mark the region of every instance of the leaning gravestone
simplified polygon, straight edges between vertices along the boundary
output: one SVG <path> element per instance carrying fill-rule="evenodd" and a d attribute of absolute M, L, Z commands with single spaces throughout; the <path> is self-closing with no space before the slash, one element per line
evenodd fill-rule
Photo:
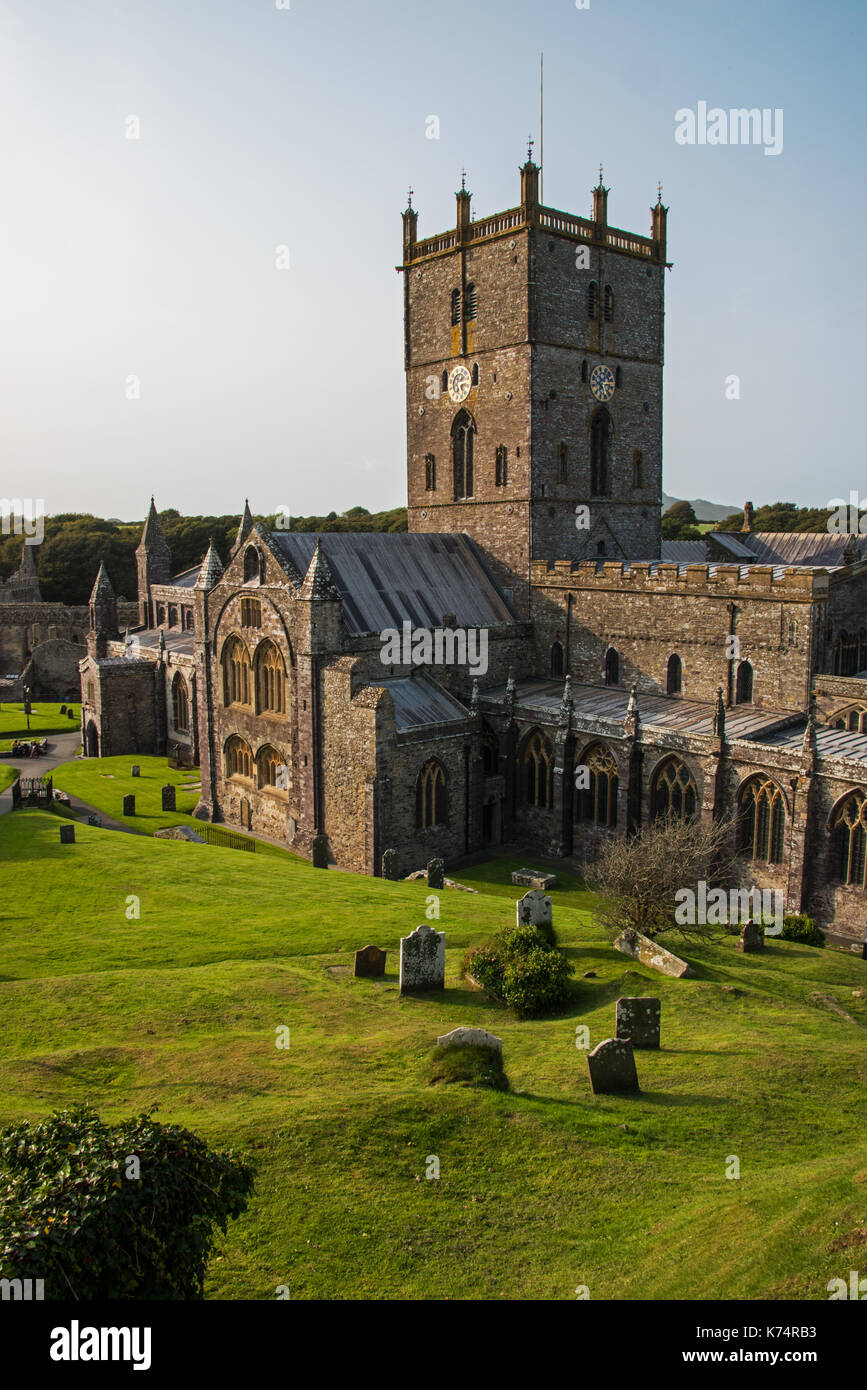
<path fill-rule="evenodd" d="M 494 1049 L 502 1058 L 502 1040 L 494 1035 L 481 1028 L 462 1026 L 456 1028 L 449 1033 L 438 1037 L 437 1042 L 438 1047 L 445 1049 L 469 1045 L 474 1046 L 484 1046 Z"/>
<path fill-rule="evenodd" d="M 59 712 L 62 716 L 67 713 L 67 707 L 65 704 L 61 704 Z"/>
<path fill-rule="evenodd" d="M 131 776 L 135 778 L 140 777 L 140 765 L 132 765 L 131 770 Z"/>
<path fill-rule="evenodd" d="M 764 949 L 764 933 L 762 928 L 758 923 L 748 922 L 742 928 L 737 950 L 744 953 L 753 953 Z"/>
<path fill-rule="evenodd" d="M 313 837 L 312 846 L 312 862 L 314 867 L 322 869 L 328 869 L 328 841 L 326 836 L 322 834 L 318 834 Z"/>
<path fill-rule="evenodd" d="M 397 869 L 397 851 L 393 848 L 389 848 L 384 851 L 382 857 L 382 878 L 394 881 L 399 877 Z"/>
<path fill-rule="evenodd" d="M 429 888 L 436 889 L 443 889 L 444 885 L 444 862 L 442 858 L 435 858 L 428 862 L 427 869 L 427 883 Z"/>
<path fill-rule="evenodd" d="M 174 784 L 167 784 L 161 788 L 161 802 L 162 810 L 174 812 L 176 809 L 176 790 Z"/>
<path fill-rule="evenodd" d="M 400 940 L 400 993 L 428 990 L 440 990 L 444 988 L 445 950 L 445 932 L 438 932 L 426 924 L 422 924 L 410 935 Z"/>
<path fill-rule="evenodd" d="M 123 797 L 123 809 L 122 814 L 125 816 L 135 816 L 135 796 L 132 794 L 128 794 Z"/>
<path fill-rule="evenodd" d="M 521 899 L 516 902 L 516 922 L 518 926 L 529 925 L 547 927 L 552 927 L 552 912 L 551 899 L 538 889 L 529 890 Z"/>
<path fill-rule="evenodd" d="M 659 998 L 634 996 L 618 998 L 616 1005 L 616 1037 L 620 1040 L 630 1040 L 634 1048 L 660 1048 L 661 1016 L 661 1004 Z"/>
<path fill-rule="evenodd" d="M 627 928 L 614 943 L 614 948 L 623 954 L 665 974 L 677 978 L 692 978 L 696 974 L 689 964 L 665 949 L 656 942 L 631 928 Z"/>
<path fill-rule="evenodd" d="M 369 945 L 355 952 L 353 973 L 355 977 L 368 978 L 375 978 L 384 976 L 385 971 L 386 951 L 373 945 Z"/>
<path fill-rule="evenodd" d="M 60 827 L 60 844 L 70 844 L 75 842 L 75 829 L 73 825 L 64 825 Z"/>
<path fill-rule="evenodd" d="M 621 1091 L 640 1091 L 634 1059 L 632 1042 L 627 1039 L 609 1039 L 598 1044 L 587 1056 L 587 1062 L 591 1089 L 594 1094 L 602 1094 Z"/>

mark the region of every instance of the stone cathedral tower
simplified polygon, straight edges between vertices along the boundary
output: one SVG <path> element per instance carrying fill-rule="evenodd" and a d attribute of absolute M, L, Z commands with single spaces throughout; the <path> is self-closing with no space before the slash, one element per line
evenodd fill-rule
<path fill-rule="evenodd" d="M 520 205 L 479 221 L 471 220 L 469 190 L 458 191 L 456 228 L 424 240 L 417 240 L 418 213 L 409 205 L 403 216 L 404 297 L 409 531 L 466 532 L 476 540 L 520 613 L 527 613 L 531 559 L 659 559 L 662 475 L 662 389 L 667 210 L 659 199 L 653 210 L 650 238 L 610 228 L 601 169 L 590 220 L 547 208 L 539 203 L 539 168 L 530 157 L 522 168 Z"/>

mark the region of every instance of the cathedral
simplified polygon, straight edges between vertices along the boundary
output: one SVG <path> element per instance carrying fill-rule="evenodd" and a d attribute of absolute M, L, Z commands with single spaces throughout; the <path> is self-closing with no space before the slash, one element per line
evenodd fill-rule
<path fill-rule="evenodd" d="M 200 766 L 203 786 L 195 815 L 268 837 L 323 864 L 379 875 L 386 849 L 400 874 L 507 844 L 582 865 L 608 836 L 630 833 L 661 814 L 734 820 L 741 887 L 780 890 L 788 912 L 808 911 L 843 945 L 861 951 L 867 941 L 867 568 L 856 535 L 758 533 L 747 503 L 741 533 L 710 532 L 701 542 L 661 539 L 663 341 L 668 209 L 657 199 L 648 237 L 612 227 L 601 172 L 588 219 L 546 207 L 539 200 L 539 169 L 529 156 L 520 173 L 520 202 L 504 212 L 474 221 L 468 189 L 457 192 L 455 227 L 420 241 L 416 209 L 404 210 L 402 246 L 406 393 L 408 534 L 321 534 L 269 530 L 244 509 L 226 569 L 212 545 L 199 566 L 176 576 L 152 498 L 138 551 L 138 625 L 121 638 L 112 580 L 101 567 L 91 598 L 87 655 L 80 664 L 84 756 L 155 753 Z M 419 633 L 437 634 L 437 661 L 415 642 Z"/>

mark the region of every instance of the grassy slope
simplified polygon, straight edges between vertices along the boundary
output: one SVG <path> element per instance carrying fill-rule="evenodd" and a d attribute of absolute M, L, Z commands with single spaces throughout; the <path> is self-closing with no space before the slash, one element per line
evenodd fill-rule
<path fill-rule="evenodd" d="M 462 950 L 512 918 L 512 887 L 500 881 L 478 896 L 443 890 L 439 927 L 447 932 L 447 989 L 441 994 L 400 999 L 396 979 L 398 937 L 424 919 L 425 883 L 397 884 L 312 869 L 308 864 L 78 828 L 75 847 L 60 847 L 55 818 L 31 811 L 0 820 L 4 891 L 0 912 L 0 1001 L 4 1015 L 0 1121 L 87 1098 L 111 1119 L 159 1101 L 161 1118 L 188 1124 L 219 1144 L 252 1152 L 260 1169 L 252 1208 L 228 1233 L 208 1279 L 210 1297 L 267 1298 L 284 1282 L 295 1297 L 574 1297 L 575 1285 L 587 1283 L 593 1298 L 827 1297 L 827 1280 L 858 1266 L 867 1232 L 867 1148 L 862 1119 L 867 1003 L 850 992 L 867 981 L 867 965 L 850 957 L 775 942 L 760 956 L 738 956 L 731 940 L 686 953 L 701 971 L 696 981 L 669 981 L 616 955 L 590 922 L 575 884 L 554 891 L 555 921 L 580 977 L 580 996 L 564 1016 L 520 1024 L 459 982 Z M 663 1050 L 638 1055 L 641 1096 L 591 1096 L 574 1028 L 586 1022 L 594 1045 L 612 1033 L 616 997 L 654 993 L 663 1000 Z M 512 1094 L 428 1085 L 431 1042 L 458 1023 L 482 1025 L 502 1036 Z M 352 950 L 372 941 L 388 949 L 387 976 L 378 982 L 351 978 Z M 809 999 L 814 991 L 833 997 L 860 1020 L 853 1025 Z M 426 1155 L 440 1156 L 441 1180 L 424 1180 Z M 741 1181 L 725 1180 L 726 1158 L 740 1156 Z M 141 897 L 140 921 L 124 916 L 128 893 Z M 291 1027 L 291 1048 L 276 1049 L 275 1029 Z M 483 886 L 485 866 L 460 874 Z"/>
<path fill-rule="evenodd" d="M 29 735 L 35 737 L 41 737 L 49 733 L 78 731 L 80 724 L 80 704 L 67 704 L 67 709 L 74 709 L 75 718 L 69 719 L 66 714 L 60 715 L 60 703 L 35 702 L 32 706 Z M 0 733 L 4 740 L 15 736 L 28 737 L 27 720 L 22 703 L 4 703 L 0 707 Z"/>
<path fill-rule="evenodd" d="M 5 790 L 15 781 L 19 774 L 17 768 L 0 764 L 0 791 Z"/>
<path fill-rule="evenodd" d="M 54 786 L 75 796 L 125 824 L 151 835 L 156 830 L 180 824 L 197 825 L 190 815 L 198 800 L 202 773 L 197 769 L 173 769 L 168 766 L 166 759 L 141 755 L 123 755 L 118 757 L 79 760 L 58 766 L 54 774 Z M 176 812 L 163 812 L 161 808 L 161 788 L 170 783 L 176 785 Z M 123 797 L 133 793 L 136 798 L 136 816 L 127 818 L 122 813 Z M 130 770 L 135 763 L 140 766 L 140 777 L 133 778 Z M 196 787 L 195 791 L 183 792 L 185 786 Z"/>

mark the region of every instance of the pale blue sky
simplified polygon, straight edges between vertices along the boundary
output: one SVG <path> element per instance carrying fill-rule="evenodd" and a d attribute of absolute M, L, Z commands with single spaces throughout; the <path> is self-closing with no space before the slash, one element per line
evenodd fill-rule
<path fill-rule="evenodd" d="M 293 0 L 287 11 L 268 0 L 0 0 L 0 439 L 3 495 L 45 498 L 46 511 L 91 510 L 101 515 L 142 516 L 149 496 L 189 513 L 238 511 L 247 493 L 254 510 L 304 513 L 405 502 L 400 215 L 411 182 L 423 237 L 454 225 L 454 192 L 465 164 L 478 217 L 515 204 L 528 132 L 538 137 L 538 53 L 545 51 L 545 202 L 586 215 L 599 161 L 604 162 L 611 223 L 646 234 L 659 178 L 670 209 L 664 479 L 667 492 L 740 504 L 746 498 L 820 503 L 867 487 L 860 428 L 865 314 L 864 64 L 867 8 L 860 0 L 593 0 L 580 12 L 572 0 L 381 1 Z M 784 108 L 784 147 L 775 159 L 756 147 L 679 146 L 674 139 L 676 110 L 708 105 Z M 741 400 L 725 400 L 725 377 L 741 376 Z M 440 117 L 440 140 L 426 139 L 426 117 Z M 276 247 L 289 246 L 290 269 L 275 267 Z M 130 375 L 140 377 L 141 399 L 125 399 Z M 125 138 L 129 115 L 140 119 L 140 139 Z"/>

